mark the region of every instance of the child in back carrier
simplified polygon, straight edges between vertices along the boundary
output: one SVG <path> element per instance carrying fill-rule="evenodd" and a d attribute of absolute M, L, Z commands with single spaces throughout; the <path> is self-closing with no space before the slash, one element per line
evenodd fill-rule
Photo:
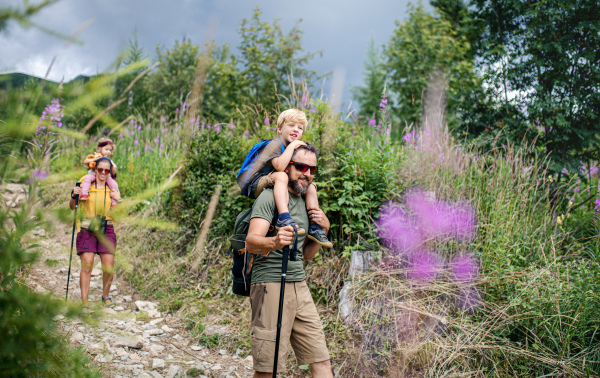
<path fill-rule="evenodd" d="M 256 199 L 266 187 L 273 187 L 275 202 L 279 213 L 276 225 L 277 229 L 289 225 L 298 229 L 298 234 L 302 234 L 307 231 L 298 228 L 297 223 L 291 218 L 288 208 L 288 177 L 284 170 L 292 163 L 291 158 L 295 149 L 306 144 L 300 140 L 308 124 L 305 113 L 297 109 L 288 109 L 279 115 L 277 123 L 278 139 L 262 141 L 250 165 L 241 169 L 236 181 L 242 190 L 243 194 Z M 307 237 L 325 247 L 332 248 L 333 244 L 328 240 L 324 231 L 315 223 L 311 221 Z M 318 208 L 318 202 L 316 185 L 313 183 L 309 188 L 305 196 L 306 206 L 310 208 Z"/>
<path fill-rule="evenodd" d="M 96 179 L 95 173 L 93 169 L 95 166 L 97 160 L 102 157 L 109 158 L 112 154 L 114 150 L 114 143 L 109 138 L 103 137 L 98 141 L 96 153 L 92 155 L 88 155 L 83 164 L 89 169 L 88 174 L 84 178 L 81 187 L 80 201 L 86 201 L 89 197 L 90 186 Z M 110 190 L 117 192 L 119 192 L 117 182 L 113 179 L 116 177 L 117 171 L 116 165 L 111 161 L 112 165 L 110 174 L 107 179 L 106 182 Z M 116 200 L 112 199 L 112 207 L 116 206 Z"/>

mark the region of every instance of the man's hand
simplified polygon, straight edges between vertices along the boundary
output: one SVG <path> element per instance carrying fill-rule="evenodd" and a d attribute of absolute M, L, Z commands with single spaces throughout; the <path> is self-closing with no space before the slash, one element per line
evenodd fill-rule
<path fill-rule="evenodd" d="M 277 247 L 276 249 L 283 249 L 283 247 L 291 245 L 293 241 L 294 235 L 293 227 L 288 225 L 279 229 L 277 235 L 275 236 L 275 240 Z"/>
<path fill-rule="evenodd" d="M 295 150 L 301 146 L 305 146 L 306 144 L 305 142 L 298 140 L 293 140 L 288 146 L 288 148 L 293 148 L 291 149 Z"/>
<path fill-rule="evenodd" d="M 327 233 L 330 227 L 330 223 L 328 219 L 320 208 L 314 207 L 308 207 L 308 213 L 310 222 L 313 222 L 320 226 L 323 230 Z"/>

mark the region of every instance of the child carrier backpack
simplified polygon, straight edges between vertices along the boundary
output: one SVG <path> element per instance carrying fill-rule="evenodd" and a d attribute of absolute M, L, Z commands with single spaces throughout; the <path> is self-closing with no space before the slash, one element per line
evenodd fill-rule
<path fill-rule="evenodd" d="M 255 174 L 248 174 L 257 168 L 253 166 L 257 163 L 257 158 L 264 149 L 266 145 L 275 139 L 264 139 L 258 143 L 255 144 L 247 155 L 237 176 L 237 181 L 242 191 L 242 194 L 248 197 L 251 197 L 250 189 L 250 185 Z M 286 149 L 283 143 L 280 139 L 276 139 L 280 142 L 281 148 L 281 154 Z M 265 174 L 269 173 L 270 168 L 266 167 L 262 167 L 262 173 Z"/>
<path fill-rule="evenodd" d="M 233 264 L 232 271 L 233 277 L 232 292 L 241 296 L 249 296 L 250 292 L 251 278 L 251 270 L 255 255 L 251 253 L 247 253 L 245 243 L 249 228 L 249 224 L 251 219 L 252 207 L 240 213 L 237 217 L 234 228 L 234 233 L 229 239 L 231 243 L 227 254 L 233 254 Z M 274 236 L 276 233 L 274 226 L 276 222 L 278 214 L 275 214 L 266 236 Z"/>

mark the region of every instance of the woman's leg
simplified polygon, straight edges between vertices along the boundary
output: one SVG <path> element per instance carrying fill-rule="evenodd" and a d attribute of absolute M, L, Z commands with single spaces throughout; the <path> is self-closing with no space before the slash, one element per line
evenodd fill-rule
<path fill-rule="evenodd" d="M 119 192 L 119 190 L 117 182 L 109 175 L 108 176 L 106 182 L 108 186 L 111 191 Z M 117 202 L 115 199 L 111 198 L 111 202 L 113 206 L 117 204 Z"/>
<path fill-rule="evenodd" d="M 95 174 L 89 174 L 85 176 L 81 185 L 82 192 L 81 193 L 80 199 L 87 199 L 91 185 L 95 180 L 96 178 Z"/>
<path fill-rule="evenodd" d="M 94 252 L 84 252 L 80 254 L 81 263 L 80 282 L 80 286 L 82 301 L 83 305 L 88 305 L 88 296 L 90 288 L 91 273 L 93 268 L 94 256 Z"/>
<path fill-rule="evenodd" d="M 103 292 L 102 297 L 105 298 L 109 296 L 110 287 L 112 283 L 114 275 L 114 255 L 107 253 L 99 253 L 101 259 L 103 274 Z"/>

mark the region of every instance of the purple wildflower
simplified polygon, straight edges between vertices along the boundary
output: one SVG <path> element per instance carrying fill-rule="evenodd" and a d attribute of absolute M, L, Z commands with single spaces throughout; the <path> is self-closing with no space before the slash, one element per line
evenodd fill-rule
<path fill-rule="evenodd" d="M 162 130 L 161 128 L 161 133 L 164 135 L 166 131 L 166 130 L 164 127 Z"/>
<path fill-rule="evenodd" d="M 131 119 L 129 123 L 131 125 L 135 124 L 134 123 L 134 119 Z"/>
<path fill-rule="evenodd" d="M 162 123 L 166 122 L 166 118 L 165 117 L 161 117 L 160 120 Z"/>
<path fill-rule="evenodd" d="M 269 119 L 267 116 L 264 121 L 265 126 L 266 125 L 269 125 L 270 123 Z"/>
<path fill-rule="evenodd" d="M 308 106 L 308 95 L 305 93 L 304 93 L 301 100 L 302 104 L 302 107 L 305 108 Z"/>
<path fill-rule="evenodd" d="M 37 170 L 34 170 L 32 174 L 32 178 L 35 180 L 44 180 L 47 178 L 47 174 L 48 173 Z"/>
<path fill-rule="evenodd" d="M 122 138 L 124 137 L 123 134 L 119 134 L 119 138 L 123 139 Z"/>
<path fill-rule="evenodd" d="M 368 121 L 368 126 L 374 126 L 376 124 L 376 120 L 373 118 Z"/>
<path fill-rule="evenodd" d="M 311 113 L 316 113 L 316 109 L 313 108 L 308 111 Z"/>
<path fill-rule="evenodd" d="M 139 148 L 136 152 L 136 156 L 140 156 L 140 151 Z"/>
<path fill-rule="evenodd" d="M 456 282 L 462 283 L 473 282 L 477 278 L 478 272 L 479 267 L 476 261 L 473 257 L 466 255 L 457 257 L 452 261 L 451 266 L 453 278 Z"/>
<path fill-rule="evenodd" d="M 442 262 L 439 256 L 434 253 L 428 252 L 415 253 L 410 260 L 410 266 L 408 274 L 408 278 L 412 280 L 429 282 L 435 279 L 437 275 L 442 269 Z"/>
<path fill-rule="evenodd" d="M 134 141 L 134 145 L 138 145 L 139 143 L 137 139 L 135 140 Z"/>

